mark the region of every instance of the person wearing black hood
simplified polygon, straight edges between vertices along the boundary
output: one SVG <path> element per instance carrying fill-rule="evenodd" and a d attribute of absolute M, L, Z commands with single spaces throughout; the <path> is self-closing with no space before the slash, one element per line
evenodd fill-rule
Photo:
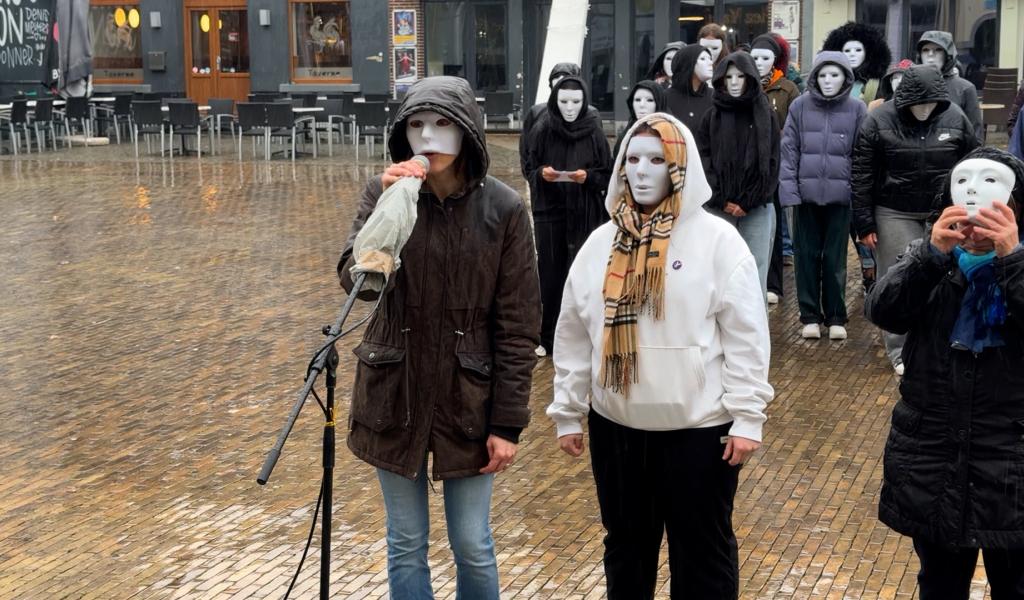
<path fill-rule="evenodd" d="M 667 99 L 665 91 L 659 84 L 650 80 L 645 80 L 637 83 L 632 89 L 627 98 L 627 106 L 630 116 L 626 126 L 619 134 L 613 148 L 612 155 L 613 160 L 618 156 L 623 137 L 637 121 L 637 120 L 655 112 L 665 112 L 667 108 Z"/>
<path fill-rule="evenodd" d="M 348 448 L 360 459 L 376 468 L 386 511 L 388 583 L 392 598 L 432 598 L 429 559 L 428 453 L 434 480 L 442 480 L 447 536 L 455 558 L 457 598 L 498 600 L 500 585 L 489 516 L 494 478 L 513 463 L 521 431 L 529 423 L 529 398 L 540 327 L 536 307 L 540 297 L 534 247 L 526 205 L 515 191 L 487 174 L 490 163 L 481 114 L 468 81 L 453 77 L 428 77 L 413 84 L 397 111 L 388 146 L 395 163 L 365 184 L 350 236 L 336 268 L 342 285 L 350 294 L 353 288 L 352 267 L 367 255 L 355 256 L 355 243 L 361 232 L 375 230 L 374 215 L 385 189 L 409 176 L 424 179 L 415 206 L 417 217 L 400 257 L 401 265 L 381 292 L 361 291 L 359 298 L 380 302 L 355 352 L 357 360 L 348 419 Z M 412 158 L 415 154 L 429 158 L 428 170 Z"/>
<path fill-rule="evenodd" d="M 926 31 L 917 43 L 918 64 L 929 65 L 939 69 L 945 79 L 950 102 L 960 107 L 973 125 L 975 136 L 980 140 L 984 140 L 984 125 L 976 88 L 973 83 L 957 75 L 957 49 L 951 33 L 942 31 Z"/>
<path fill-rule="evenodd" d="M 713 94 L 708 83 L 714 74 L 714 63 L 711 51 L 702 45 L 690 45 L 677 52 L 672 63 L 672 86 L 666 91 L 668 111 L 692 131 L 697 129 L 705 112 L 711 107 Z"/>
<path fill-rule="evenodd" d="M 900 387 L 901 397 L 894 407 L 883 462 L 883 479 L 878 510 L 879 519 L 894 530 L 911 538 L 921 566 L 917 578 L 921 600 L 968 600 L 979 551 L 984 555 L 985 570 L 994 600 L 1024 598 L 1024 388 L 1024 251 L 1019 234 L 1024 225 L 1024 162 L 996 148 L 980 148 L 967 155 L 940 182 L 942 212 L 923 239 L 913 242 L 895 267 L 882 277 L 865 301 L 866 316 L 882 329 L 906 334 L 906 372 Z"/>
<path fill-rule="evenodd" d="M 853 69 L 855 81 L 851 96 L 868 104 L 881 96 L 881 81 L 892 60 L 891 51 L 886 41 L 884 33 L 871 26 L 851 21 L 829 32 L 823 45 L 823 50 L 841 52 L 845 54 Z"/>
<path fill-rule="evenodd" d="M 548 103 L 544 102 L 533 105 L 524 115 L 521 124 L 519 146 L 520 161 L 522 174 L 526 178 L 526 164 L 529 135 L 534 125 L 547 113 Z M 556 83 L 567 76 L 581 77 L 581 68 L 574 62 L 556 63 L 549 75 L 549 87 L 553 89 Z M 594 106 L 588 106 L 586 118 L 596 120 L 600 127 L 601 117 L 599 112 Z"/>
<path fill-rule="evenodd" d="M 715 69 L 713 80 L 714 95 L 712 108 L 706 112 L 700 124 L 696 138 L 704 169 L 714 195 L 706 205 L 708 210 L 735 225 L 755 257 L 763 292 L 767 293 L 767 279 L 774 238 L 775 210 L 772 201 L 777 188 L 779 171 L 780 126 L 760 83 L 760 76 L 752 57 L 744 52 L 738 51 L 727 56 Z"/>
<path fill-rule="evenodd" d="M 950 102 L 945 80 L 939 71 L 929 66 L 914 65 L 905 72 L 893 99 L 868 114 L 862 124 L 855 147 L 851 181 L 855 227 L 862 242 L 875 252 L 879 277 L 895 265 L 898 257 L 911 241 L 924 237 L 926 219 L 947 172 L 962 158 L 979 145 L 973 125 L 960 108 Z M 887 332 L 884 336 L 887 355 L 896 373 L 903 375 L 903 335 Z"/>
<path fill-rule="evenodd" d="M 534 128 L 530 136 L 526 170 L 530 190 L 542 293 L 541 300 L 543 310 L 540 355 L 550 354 L 553 345 L 555 328 L 561 305 L 562 292 L 568 272 L 577 252 L 592 231 L 608 219 L 604 206 L 604 196 L 611 172 L 612 160 L 607 139 L 598 123 L 584 117 L 588 99 L 586 84 L 579 78 L 569 76 L 556 83 L 549 98 L 547 114 Z"/>
<path fill-rule="evenodd" d="M 648 72 L 646 79 L 655 81 L 667 89 L 672 83 L 672 62 L 676 54 L 687 45 L 681 41 L 669 42 L 655 59 Z"/>

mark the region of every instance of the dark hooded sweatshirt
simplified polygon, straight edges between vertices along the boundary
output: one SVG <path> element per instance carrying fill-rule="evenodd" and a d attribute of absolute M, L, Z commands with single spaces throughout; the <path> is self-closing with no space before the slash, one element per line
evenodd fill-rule
<path fill-rule="evenodd" d="M 649 80 L 644 80 L 636 84 L 630 92 L 627 98 L 627 105 L 630 117 L 625 128 L 620 131 L 612 152 L 612 157 L 613 161 L 618 155 L 625 133 L 636 123 L 637 119 L 633 106 L 633 101 L 636 94 L 639 89 L 645 89 L 651 92 L 655 101 L 655 112 L 663 112 L 667 110 L 666 92 L 660 85 L 653 81 Z"/>
<path fill-rule="evenodd" d="M 951 348 L 950 338 L 968 290 L 968 282 L 953 256 L 932 251 L 927 238 L 913 243 L 898 264 L 879 280 L 865 300 L 865 313 L 874 324 L 888 331 L 908 335 L 902 352 L 906 369 L 900 385 L 900 400 L 894 405 L 884 457 L 883 480 L 879 503 L 879 520 L 904 535 L 951 547 L 1019 550 L 1024 547 L 1024 458 L 1022 451 L 1024 431 L 1024 250 L 993 260 L 997 283 L 1007 307 L 1006 322 L 999 328 L 1005 345 L 985 348 L 979 353 Z M 1001 150 L 982 147 L 963 158 L 987 158 L 1008 165 L 1017 177 L 1012 199 L 1023 207 L 1024 164 Z M 940 205 L 950 205 L 949 173 L 939 183 L 945 186 Z M 1024 229 L 1024 219 L 1017 215 L 1018 228 Z"/>
<path fill-rule="evenodd" d="M 535 124 L 546 114 L 548 103 L 544 102 L 533 105 L 523 116 L 520 133 L 519 148 L 521 171 L 526 178 L 526 164 L 528 149 L 529 134 Z M 581 77 L 581 70 L 578 64 L 566 62 L 567 63 L 556 63 L 549 75 L 549 87 L 553 87 L 555 79 L 568 76 Z M 586 117 L 597 121 L 600 126 L 601 122 L 600 112 L 594 106 L 588 106 Z"/>
<path fill-rule="evenodd" d="M 673 50 L 679 51 L 686 47 L 685 42 L 679 41 L 668 43 L 655 59 L 648 72 L 646 79 L 651 80 L 656 80 L 666 75 L 663 69 L 663 63 L 666 54 Z M 667 88 L 673 83 L 669 80 L 662 83 L 663 87 Z"/>
<path fill-rule="evenodd" d="M 703 116 L 696 138 L 705 173 L 713 192 L 712 199 L 706 204 L 712 208 L 723 209 L 727 201 L 735 203 L 748 212 L 771 202 L 778 183 L 779 163 L 780 129 L 773 111 L 761 87 L 757 68 L 750 54 L 738 50 L 726 57 L 715 69 L 713 81 L 714 91 L 714 105 Z M 725 76 L 728 68 L 734 63 L 747 79 L 745 91 L 739 98 L 733 98 L 726 90 Z"/>
<path fill-rule="evenodd" d="M 950 103 L 945 79 L 935 68 L 916 64 L 907 70 L 892 102 L 887 102 L 870 112 L 862 123 L 855 147 L 851 183 L 853 198 L 853 222 L 860 238 L 877 231 L 874 214 L 877 205 L 901 212 L 928 213 L 948 171 L 968 153 L 979 145 L 972 124 L 959 107 Z M 910 110 L 911 106 L 936 102 L 937 106 L 925 122 L 918 121 Z"/>
<path fill-rule="evenodd" d="M 946 61 L 941 70 L 944 77 L 949 94 L 949 101 L 961 108 L 974 127 L 974 135 L 980 140 L 984 139 L 984 124 L 975 86 L 969 81 L 953 73 L 957 60 L 957 49 L 950 33 L 941 31 L 928 31 L 923 34 L 917 45 L 918 57 L 918 63 L 921 62 L 920 55 L 922 47 L 927 43 L 933 43 L 944 49 L 946 53 Z"/>
<path fill-rule="evenodd" d="M 669 112 L 683 123 L 692 133 L 698 128 L 703 116 L 712 105 L 713 101 L 713 92 L 706 82 L 701 84 L 695 92 L 692 85 L 692 80 L 698 58 L 702 54 L 706 52 L 710 58 L 710 51 L 699 45 L 691 45 L 679 51 L 673 60 L 672 67 L 673 74 L 671 88 L 666 92 Z"/>
<path fill-rule="evenodd" d="M 526 205 L 515 191 L 487 174 L 489 161 L 481 115 L 468 82 L 456 77 L 430 77 L 414 83 L 397 112 L 388 150 L 395 161 L 409 160 L 413 154 L 405 134 L 409 115 L 429 109 L 447 117 L 465 132 L 458 164 L 466 185 L 446 199 L 439 199 L 423 186 L 417 205 L 417 222 L 401 255 L 402 267 L 393 275 L 355 353 L 357 359 L 348 424 L 348 446 L 357 457 L 374 466 L 414 479 L 419 475 L 428 449 L 433 453 L 433 478 L 446 479 L 476 476 L 488 462 L 487 438 L 490 433 L 515 441 L 529 420 L 529 398 L 540 328 L 540 295 L 533 239 Z M 383 191 L 380 175 L 371 179 L 363 191 L 350 236 L 337 266 L 344 289 L 352 291 L 353 241 L 373 211 Z"/>

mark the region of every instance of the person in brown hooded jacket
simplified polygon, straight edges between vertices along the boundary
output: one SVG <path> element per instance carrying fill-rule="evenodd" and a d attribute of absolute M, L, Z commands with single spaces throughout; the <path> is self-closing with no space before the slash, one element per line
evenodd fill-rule
<path fill-rule="evenodd" d="M 387 511 L 388 572 L 392 598 L 432 597 L 427 557 L 429 524 L 427 486 L 427 456 L 432 455 L 432 478 L 443 481 L 449 539 L 457 566 L 457 598 L 498 600 L 497 568 L 489 522 L 490 500 L 494 477 L 513 463 L 520 433 L 530 419 L 528 404 L 540 330 L 540 295 L 533 239 L 526 205 L 516 192 L 487 174 L 489 163 L 481 115 L 468 82 L 456 77 L 430 77 L 413 84 L 397 113 L 388 149 L 397 163 L 369 181 L 362 195 L 350 237 L 337 267 L 343 287 L 352 290 L 353 243 L 386 187 L 405 175 L 425 178 L 418 200 L 416 223 L 401 256 L 401 268 L 392 276 L 361 342 L 354 350 L 357 362 L 349 422 L 348 448 L 359 458 L 377 468 Z M 410 158 L 417 153 L 430 159 L 429 172 Z"/>

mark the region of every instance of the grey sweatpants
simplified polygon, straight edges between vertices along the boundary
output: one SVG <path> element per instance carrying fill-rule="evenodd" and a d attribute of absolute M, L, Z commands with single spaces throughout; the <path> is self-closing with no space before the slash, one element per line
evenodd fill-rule
<path fill-rule="evenodd" d="M 924 236 L 925 230 L 925 221 L 930 213 L 917 213 L 903 212 L 880 206 L 875 207 L 875 218 L 878 241 L 875 253 L 878 279 L 883 277 L 897 262 L 911 242 Z M 887 356 L 894 366 L 901 358 L 905 336 L 883 332 Z"/>

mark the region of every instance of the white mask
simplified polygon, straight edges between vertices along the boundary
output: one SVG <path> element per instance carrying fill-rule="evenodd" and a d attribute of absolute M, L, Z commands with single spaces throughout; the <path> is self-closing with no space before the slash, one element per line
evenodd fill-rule
<path fill-rule="evenodd" d="M 909 108 L 913 115 L 917 120 L 922 122 L 927 120 L 933 113 L 937 106 L 937 102 L 929 102 L 910 106 Z"/>
<path fill-rule="evenodd" d="M 626 176 L 634 201 L 643 206 L 650 206 L 659 204 L 668 195 L 670 187 L 669 166 L 665 158 L 663 145 L 659 137 L 648 135 L 642 135 L 631 138 L 625 156 L 625 163 Z"/>
<path fill-rule="evenodd" d="M 773 69 L 776 57 L 775 53 L 767 49 L 758 48 L 751 50 L 751 55 L 757 67 L 759 75 L 762 77 L 769 75 Z"/>
<path fill-rule="evenodd" d="M 895 73 L 891 78 L 891 84 L 893 92 L 897 90 L 903 78 L 903 73 Z"/>
<path fill-rule="evenodd" d="M 725 79 L 726 90 L 729 95 L 736 98 L 741 97 L 746 88 L 747 78 L 738 67 L 733 64 L 729 66 L 726 72 Z"/>
<path fill-rule="evenodd" d="M 708 81 L 713 77 L 714 66 L 712 57 L 710 56 L 708 52 L 701 52 L 699 55 L 695 65 L 694 73 L 702 83 Z"/>
<path fill-rule="evenodd" d="M 716 38 L 703 38 L 699 40 L 699 45 L 709 49 L 713 63 L 718 60 L 723 48 L 723 41 Z"/>
<path fill-rule="evenodd" d="M 821 67 L 818 72 L 817 77 L 817 83 L 822 95 L 828 98 L 834 97 L 843 89 L 846 79 L 846 75 L 840 67 L 832 64 Z"/>
<path fill-rule="evenodd" d="M 580 90 L 559 89 L 557 99 L 558 107 L 564 122 L 571 123 L 577 120 L 582 110 L 583 106 L 584 91 Z"/>
<path fill-rule="evenodd" d="M 438 113 L 430 111 L 423 111 L 412 114 L 407 120 L 406 135 L 413 153 L 419 155 L 442 154 L 457 156 L 460 152 L 464 133 L 462 128 L 448 118 Z"/>
<path fill-rule="evenodd" d="M 920 52 L 921 58 L 921 63 L 925 65 L 933 66 L 941 70 L 944 66 L 946 61 L 946 51 L 936 44 L 929 42 L 924 44 Z"/>
<path fill-rule="evenodd" d="M 656 108 L 656 104 L 654 96 L 650 90 L 640 87 L 634 94 L 632 102 L 633 111 L 637 120 L 655 112 Z"/>
<path fill-rule="evenodd" d="M 953 169 L 951 185 L 951 196 L 955 205 L 966 207 L 969 218 L 974 218 L 980 208 L 992 208 L 993 201 L 1008 202 L 1016 180 L 1013 170 L 1005 164 L 989 159 L 968 159 L 957 164 Z"/>
<path fill-rule="evenodd" d="M 673 49 L 667 52 L 664 57 L 663 62 L 662 69 L 665 74 L 670 77 L 672 76 L 672 67 L 671 69 L 672 62 L 677 52 L 677 51 Z"/>
<path fill-rule="evenodd" d="M 852 69 L 856 69 L 865 61 L 865 47 L 860 41 L 854 40 L 850 40 L 845 43 L 841 51 L 847 56 Z"/>

